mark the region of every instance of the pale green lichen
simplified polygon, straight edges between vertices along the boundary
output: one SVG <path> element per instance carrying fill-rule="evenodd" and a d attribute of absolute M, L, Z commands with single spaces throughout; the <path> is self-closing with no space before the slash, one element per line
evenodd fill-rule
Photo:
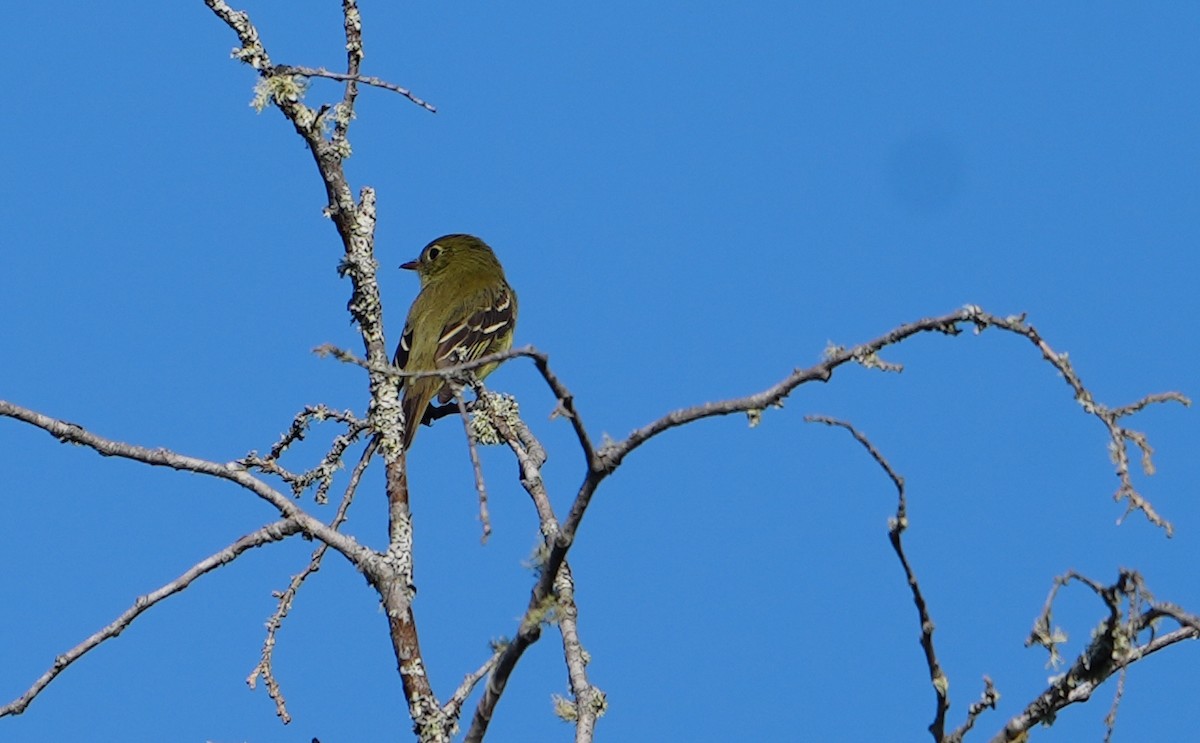
<path fill-rule="evenodd" d="M 559 694 L 552 694 L 555 715 L 560 719 L 566 722 L 577 722 L 579 718 L 579 705 Z M 592 686 L 589 691 L 584 692 L 579 703 L 589 706 L 597 718 L 603 716 L 608 710 L 607 698 L 604 692 Z"/>
<path fill-rule="evenodd" d="M 260 79 L 254 89 L 254 96 L 250 105 L 259 113 L 266 109 L 269 104 L 273 102 L 278 105 L 284 102 L 295 102 L 301 100 L 307 90 L 308 83 L 306 79 L 300 76 L 280 75 L 272 75 Z"/>
<path fill-rule="evenodd" d="M 340 159 L 345 160 L 352 156 L 352 148 L 348 140 L 344 139 L 340 139 L 335 142 L 333 146 L 334 151 Z"/>
<path fill-rule="evenodd" d="M 550 549 L 547 542 L 540 542 L 532 551 L 528 558 L 522 563 L 524 567 L 534 572 L 535 575 L 539 577 L 549 557 Z"/>
<path fill-rule="evenodd" d="M 557 599 L 553 594 L 549 594 L 535 607 L 528 612 L 524 623 L 531 625 L 552 624 L 558 622 L 558 604 Z"/>
<path fill-rule="evenodd" d="M 329 118 L 331 118 L 334 123 L 343 127 L 348 127 L 349 123 L 356 117 L 354 110 L 342 103 L 338 103 L 331 109 Z"/>
<path fill-rule="evenodd" d="M 846 350 L 845 347 L 835 344 L 831 341 L 827 341 L 827 344 L 823 352 L 823 356 L 825 360 L 830 360 L 841 354 Z"/>
<path fill-rule="evenodd" d="M 555 715 L 560 719 L 566 722 L 575 722 L 578 718 L 578 711 L 574 703 L 559 694 L 553 694 L 552 699 Z"/>
<path fill-rule="evenodd" d="M 904 365 L 885 361 L 874 351 L 857 353 L 855 357 L 856 361 L 866 368 L 871 369 L 876 369 L 887 372 L 902 372 Z"/>
<path fill-rule="evenodd" d="M 944 697 L 947 695 L 950 684 L 948 677 L 943 673 L 939 673 L 932 679 L 932 683 L 935 689 L 940 695 Z"/>
<path fill-rule="evenodd" d="M 591 703 L 597 717 L 602 717 L 607 711 L 608 707 L 606 694 L 598 688 L 593 687 L 593 693 Z"/>
<path fill-rule="evenodd" d="M 471 417 L 470 425 L 472 435 L 477 442 L 482 445 L 497 445 L 506 442 L 492 422 L 493 417 L 506 423 L 511 430 L 516 429 L 520 423 L 519 412 L 519 406 L 514 396 L 503 394 L 488 394 L 480 399 L 481 406 L 477 406 L 475 413 Z"/>

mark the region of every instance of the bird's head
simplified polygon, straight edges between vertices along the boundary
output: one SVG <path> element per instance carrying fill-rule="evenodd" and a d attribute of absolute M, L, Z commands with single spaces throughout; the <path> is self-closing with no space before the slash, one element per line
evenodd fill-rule
<path fill-rule="evenodd" d="M 435 239 L 423 248 L 417 259 L 402 264 L 400 268 L 416 271 L 420 278 L 422 286 L 443 276 L 454 278 L 460 278 L 476 272 L 494 274 L 502 269 L 491 248 L 480 238 L 465 234 L 452 234 Z"/>

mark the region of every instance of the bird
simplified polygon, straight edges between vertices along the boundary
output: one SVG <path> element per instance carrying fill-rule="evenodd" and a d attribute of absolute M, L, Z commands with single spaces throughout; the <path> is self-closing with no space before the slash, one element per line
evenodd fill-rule
<path fill-rule="evenodd" d="M 433 240 L 424 247 L 417 258 L 402 264 L 399 268 L 415 271 L 420 279 L 420 291 L 410 307 L 393 363 L 406 372 L 431 371 L 463 364 L 490 354 L 508 350 L 512 344 L 518 308 L 517 297 L 492 249 L 481 238 L 466 234 L 449 234 Z M 408 450 L 432 400 L 436 397 L 441 404 L 448 403 L 454 396 L 452 385 L 439 376 L 401 379 L 401 404 L 405 419 L 404 450 Z M 498 362 L 472 369 L 476 379 L 482 380 L 498 366 Z"/>

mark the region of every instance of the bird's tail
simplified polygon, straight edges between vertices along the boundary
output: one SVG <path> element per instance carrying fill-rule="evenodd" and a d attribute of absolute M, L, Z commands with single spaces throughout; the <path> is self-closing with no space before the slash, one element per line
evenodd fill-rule
<path fill-rule="evenodd" d="M 402 409 L 405 419 L 404 446 L 405 452 L 409 450 L 429 404 L 433 396 L 434 386 L 426 383 L 437 380 L 419 379 L 404 387 L 402 401 Z"/>

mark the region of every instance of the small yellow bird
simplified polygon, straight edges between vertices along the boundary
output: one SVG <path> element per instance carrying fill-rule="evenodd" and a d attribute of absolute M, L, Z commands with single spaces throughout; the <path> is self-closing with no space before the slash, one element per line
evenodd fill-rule
<path fill-rule="evenodd" d="M 436 239 L 425 246 L 417 259 L 402 264 L 400 268 L 417 271 L 422 288 L 410 308 L 394 360 L 395 365 L 407 371 L 433 371 L 469 362 L 486 355 L 508 350 L 512 344 L 518 308 L 516 294 L 507 282 L 502 267 L 489 246 L 477 237 L 464 234 L 451 234 Z M 402 380 L 402 407 L 405 417 L 404 449 L 409 448 L 431 401 L 436 396 L 443 405 L 453 398 L 453 388 L 438 376 Z M 499 365 L 494 363 L 472 370 L 477 379 L 482 379 Z"/>

